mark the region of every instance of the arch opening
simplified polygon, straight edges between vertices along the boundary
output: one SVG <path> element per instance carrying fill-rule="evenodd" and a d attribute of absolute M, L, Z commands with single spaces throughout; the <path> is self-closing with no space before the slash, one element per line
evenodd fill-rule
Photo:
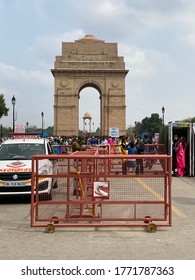
<path fill-rule="evenodd" d="M 83 132 L 84 133 L 95 133 L 99 127 L 100 130 L 100 117 L 101 113 L 100 112 L 101 108 L 100 103 L 101 102 L 99 90 L 94 86 L 88 85 L 86 86 L 81 88 L 81 89 L 78 96 L 79 100 L 79 130 Z"/>

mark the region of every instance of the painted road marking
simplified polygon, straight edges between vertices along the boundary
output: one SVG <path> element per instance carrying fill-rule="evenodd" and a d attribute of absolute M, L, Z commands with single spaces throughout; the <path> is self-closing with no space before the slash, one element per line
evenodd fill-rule
<path fill-rule="evenodd" d="M 159 193 L 154 190 L 139 178 L 136 178 L 137 182 L 141 185 L 148 191 L 154 195 L 158 200 L 164 200 L 164 196 L 163 198 Z M 175 214 L 181 218 L 186 218 L 186 215 L 177 208 L 173 206 L 172 205 L 172 210 Z"/>

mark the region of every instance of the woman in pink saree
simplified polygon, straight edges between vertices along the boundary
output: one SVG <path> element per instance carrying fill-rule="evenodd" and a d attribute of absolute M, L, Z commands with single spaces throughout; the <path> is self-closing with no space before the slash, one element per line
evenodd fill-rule
<path fill-rule="evenodd" d="M 185 143 L 185 138 L 183 137 L 181 137 L 178 144 L 175 149 L 176 153 L 177 169 L 178 175 L 180 176 L 184 176 L 185 172 L 186 164 L 185 160 L 185 156 L 187 145 L 186 141 Z"/>

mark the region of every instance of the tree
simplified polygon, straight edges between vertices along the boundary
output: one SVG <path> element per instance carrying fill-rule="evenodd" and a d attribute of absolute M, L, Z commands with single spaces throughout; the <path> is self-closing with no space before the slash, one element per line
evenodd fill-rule
<path fill-rule="evenodd" d="M 126 136 L 129 137 L 133 137 L 136 133 L 134 126 L 130 125 L 130 127 L 129 125 L 126 131 Z"/>
<path fill-rule="evenodd" d="M 6 107 L 4 95 L 1 93 L 0 96 L 0 118 L 2 118 L 2 116 L 7 116 L 8 114 L 9 109 Z"/>
<path fill-rule="evenodd" d="M 54 127 L 52 126 L 47 127 L 49 128 L 44 129 L 44 132 L 47 133 L 48 136 L 53 136 Z"/>
<path fill-rule="evenodd" d="M 189 116 L 189 118 L 179 121 L 182 122 L 187 122 L 194 123 L 195 121 L 195 117 L 191 117 L 191 119 Z"/>
<path fill-rule="evenodd" d="M 140 134 L 140 135 L 144 132 L 148 134 L 149 135 L 154 136 L 154 134 L 159 132 L 160 128 L 161 126 L 162 128 L 162 120 L 163 119 L 159 118 L 159 114 L 155 113 L 154 113 L 150 115 L 152 116 L 151 117 L 147 117 L 143 119 L 141 123 L 137 122 L 135 126 L 136 134 Z"/>

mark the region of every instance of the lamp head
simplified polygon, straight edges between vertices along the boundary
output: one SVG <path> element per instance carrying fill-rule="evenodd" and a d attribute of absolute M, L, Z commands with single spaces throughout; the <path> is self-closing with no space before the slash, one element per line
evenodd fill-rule
<path fill-rule="evenodd" d="M 12 105 L 15 105 L 16 103 L 16 99 L 13 94 L 12 101 Z"/>
<path fill-rule="evenodd" d="M 163 105 L 162 110 L 163 115 L 165 113 L 165 109 Z"/>

